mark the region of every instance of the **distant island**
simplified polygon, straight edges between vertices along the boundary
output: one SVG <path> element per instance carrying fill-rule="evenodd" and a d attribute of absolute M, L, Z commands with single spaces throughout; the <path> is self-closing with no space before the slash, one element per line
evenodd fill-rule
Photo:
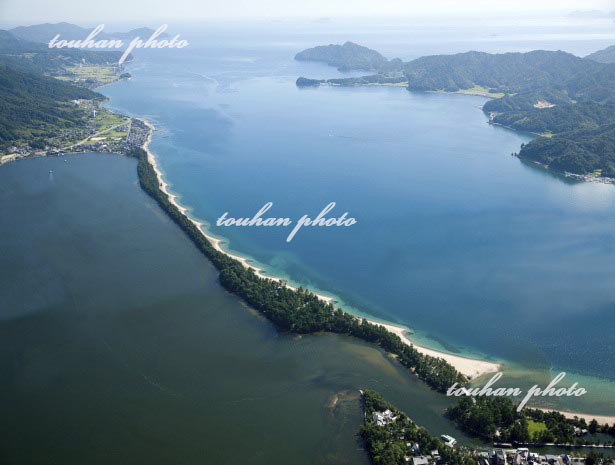
<path fill-rule="evenodd" d="M 295 59 L 299 61 L 311 61 L 322 62 L 336 67 L 341 71 L 361 70 L 366 71 L 381 69 L 388 60 L 376 51 L 356 44 L 352 42 L 347 42 L 342 45 L 333 45 L 319 46 L 302 51 L 295 56 Z"/>
<path fill-rule="evenodd" d="M 393 85 L 407 87 L 410 91 L 451 92 L 480 95 L 492 99 L 484 104 L 483 110 L 489 117 L 489 122 L 542 136 L 521 147 L 516 156 L 535 162 L 549 169 L 587 179 L 601 179 L 611 182 L 615 181 L 615 45 L 582 58 L 563 51 L 536 51 L 521 53 L 492 54 L 474 51 L 452 55 L 425 56 L 405 63 L 398 59 L 375 62 L 380 64 L 375 74 L 349 78 L 318 80 L 301 77 L 296 81 L 299 87 L 314 87 L 322 85 L 346 86 L 367 85 Z M 308 55 L 329 63 L 323 48 L 317 47 L 301 52 L 298 56 Z M 347 53 L 357 50 L 356 60 L 360 60 L 367 49 L 346 48 Z M 345 55 L 346 62 L 353 63 L 353 56 Z"/>

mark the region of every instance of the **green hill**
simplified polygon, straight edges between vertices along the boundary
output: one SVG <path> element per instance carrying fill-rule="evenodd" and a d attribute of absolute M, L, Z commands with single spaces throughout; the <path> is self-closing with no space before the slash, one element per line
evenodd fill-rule
<path fill-rule="evenodd" d="M 425 91 L 455 91 L 472 88 L 478 86 L 507 94 L 553 87 L 560 85 L 581 72 L 600 69 L 600 65 L 561 51 L 534 51 L 526 53 L 515 53 L 493 54 L 473 51 L 454 55 L 439 55 L 422 57 L 405 64 L 404 71 L 409 83 L 409 89 Z"/>
<path fill-rule="evenodd" d="M 103 100 L 103 96 L 93 91 L 51 78 L 34 74 L 19 71 L 0 65 L 0 147 L 5 148 L 20 140 L 29 140 L 35 137 L 42 137 L 54 134 L 64 129 L 78 128 L 86 116 L 85 112 L 71 101 L 78 99 Z"/>
<path fill-rule="evenodd" d="M 487 96 L 504 95 L 484 103 L 483 110 L 489 114 L 492 122 L 519 130 L 546 134 L 550 137 L 540 137 L 522 147 L 519 156 L 539 162 L 555 170 L 583 174 L 600 172 L 604 176 L 615 177 L 615 62 L 615 45 L 584 58 L 561 51 L 534 51 L 526 53 L 512 53 L 494 54 L 473 51 L 451 55 L 426 56 L 404 63 L 399 60 L 388 61 L 377 52 L 347 42 L 344 46 L 334 45 L 309 49 L 297 55 L 297 59 L 308 59 L 324 62 L 342 69 L 366 69 L 366 63 L 378 73 L 367 76 L 321 81 L 299 78 L 297 85 L 319 85 L 323 82 L 345 86 L 373 84 L 390 84 L 408 82 L 408 89 L 414 91 L 437 91 L 460 92 L 477 89 Z"/>
<path fill-rule="evenodd" d="M 592 103 L 566 103 L 548 108 L 534 108 L 518 111 L 514 110 L 495 115 L 493 122 L 518 130 L 541 133 L 560 133 L 572 131 L 578 129 L 595 129 L 604 124 L 615 122 L 615 104 L 603 105 Z"/>
<path fill-rule="evenodd" d="M 0 64 L 20 71 L 53 75 L 61 75 L 67 73 L 67 68 L 81 64 L 102 65 L 116 65 L 123 52 L 119 51 L 98 51 L 62 48 L 64 49 L 49 49 L 45 44 L 32 42 L 20 38 L 5 30 L 0 30 Z"/>
<path fill-rule="evenodd" d="M 333 45 L 319 46 L 302 51 L 295 56 L 295 59 L 299 61 L 312 61 L 323 62 L 331 66 L 337 67 L 340 71 L 361 70 L 369 71 L 372 70 L 378 70 L 387 63 L 388 60 L 376 51 L 356 44 L 352 42 L 347 42 L 342 45 Z"/>
<path fill-rule="evenodd" d="M 47 44 L 55 35 L 60 34 L 61 38 L 68 40 L 85 39 L 94 28 L 85 28 L 65 22 L 59 23 L 48 23 L 29 26 L 21 26 L 10 30 L 9 32 L 18 38 L 29 41 Z M 139 28 L 124 32 L 107 32 L 103 30 L 96 36 L 96 40 L 105 39 L 115 39 L 130 40 L 138 36 L 142 39 L 147 38 L 156 31 L 149 28 Z M 163 38 L 169 37 L 164 33 L 158 37 Z"/>
<path fill-rule="evenodd" d="M 582 58 L 563 52 L 536 51 L 523 54 L 507 54 L 493 55 L 475 52 L 457 55 L 421 58 L 407 64 L 405 73 L 411 90 L 447 90 L 452 91 L 478 86 L 489 88 L 491 92 L 504 92 L 506 96 L 485 102 L 483 110 L 491 114 L 493 122 L 520 130 L 542 133 L 549 133 L 549 137 L 540 137 L 523 146 L 519 153 L 520 157 L 539 162 L 556 171 L 580 174 L 588 174 L 600 172 L 602 176 L 615 177 L 615 64 L 606 64 Z"/>
<path fill-rule="evenodd" d="M 615 177 L 615 122 L 590 129 L 583 128 L 559 134 L 556 138 L 541 137 L 534 140 L 522 147 L 518 156 L 541 163 L 556 171 L 580 174 L 588 174 L 600 171 L 601 176 Z"/>
<path fill-rule="evenodd" d="M 596 62 L 607 63 L 615 63 L 615 45 L 603 49 L 595 52 L 585 57 Z"/>

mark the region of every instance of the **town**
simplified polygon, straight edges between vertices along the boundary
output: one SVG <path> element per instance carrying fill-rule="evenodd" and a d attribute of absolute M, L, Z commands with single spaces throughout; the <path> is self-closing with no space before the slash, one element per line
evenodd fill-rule
<path fill-rule="evenodd" d="M 467 447 L 462 445 L 452 436 L 444 434 L 436 438 L 424 428 L 418 426 L 406 415 L 387 402 L 376 391 L 366 390 L 361 392 L 364 405 L 365 420 L 361 432 L 367 450 L 374 465 L 408 464 L 413 465 L 570 465 L 574 464 L 595 465 L 615 464 L 615 457 L 604 455 L 603 451 L 612 450 L 603 445 L 585 448 L 561 447 L 562 453 L 556 453 L 557 447 L 541 447 L 534 451 L 527 447 L 518 447 L 505 443 L 494 443 L 493 447 Z"/>
<path fill-rule="evenodd" d="M 120 154 L 125 154 L 133 148 L 142 147 L 146 140 L 150 129 L 139 119 L 116 114 L 103 107 L 99 102 L 88 100 L 74 100 L 73 104 L 88 114 L 88 118 L 82 128 L 62 129 L 52 137 L 42 140 L 34 140 L 27 143 L 9 147 L 5 154 L 0 154 L 0 165 L 15 160 L 29 157 L 61 155 L 72 153 L 97 152 L 104 152 Z"/>

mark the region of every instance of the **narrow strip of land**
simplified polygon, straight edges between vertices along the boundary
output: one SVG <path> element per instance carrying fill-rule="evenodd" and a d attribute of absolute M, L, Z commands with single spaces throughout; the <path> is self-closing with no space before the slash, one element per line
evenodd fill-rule
<path fill-rule="evenodd" d="M 150 128 L 150 133 L 143 147 L 147 153 L 148 161 L 156 173 L 161 191 L 166 195 L 171 203 L 196 226 L 203 235 L 213 246 L 216 250 L 240 262 L 244 267 L 252 269 L 259 277 L 276 281 L 282 283 L 283 279 L 270 276 L 266 274 L 245 257 L 230 253 L 222 248 L 223 241 L 208 234 L 204 224 L 191 218 L 187 208 L 180 204 L 176 195 L 171 192 L 168 184 L 165 180 L 155 157 L 149 149 L 149 146 L 154 129 L 153 125 L 146 120 L 140 120 Z M 468 358 L 418 346 L 407 336 L 407 328 L 368 320 L 372 324 L 383 326 L 389 331 L 399 336 L 404 343 L 413 347 L 420 353 L 445 360 L 462 374 L 471 379 L 490 373 L 498 372 L 502 366 L 498 363 Z M 333 297 L 315 293 L 318 298 L 328 303 L 336 303 Z M 291 290 L 293 288 L 285 283 Z"/>
<path fill-rule="evenodd" d="M 223 241 L 208 234 L 203 223 L 192 218 L 188 213 L 188 209 L 180 204 L 176 194 L 170 192 L 169 185 L 165 180 L 155 157 L 148 147 L 155 129 L 151 123 L 144 119 L 140 119 L 149 129 L 149 133 L 143 144 L 143 149 L 147 155 L 147 161 L 155 173 L 160 190 L 167 198 L 170 203 L 189 221 L 195 226 L 205 239 L 211 243 L 215 250 L 239 262 L 244 268 L 253 270 L 256 275 L 264 279 L 269 279 L 284 285 L 290 289 L 294 289 L 281 278 L 272 277 L 266 274 L 260 269 L 254 266 L 250 260 L 244 257 L 232 254 L 224 250 L 221 245 Z M 498 372 L 503 368 L 501 364 L 494 362 L 468 358 L 418 346 L 408 337 L 408 329 L 400 326 L 367 320 L 371 324 L 382 326 L 389 332 L 398 336 L 404 344 L 412 347 L 421 354 L 442 359 L 462 374 L 471 379 L 491 373 Z M 575 416 L 590 421 L 595 418 L 599 423 L 615 424 L 615 417 L 570 412 L 551 409 L 545 409 L 545 411 L 557 411 L 571 418 Z M 325 302 L 333 304 L 337 301 L 332 297 L 314 293 L 317 298 Z"/>

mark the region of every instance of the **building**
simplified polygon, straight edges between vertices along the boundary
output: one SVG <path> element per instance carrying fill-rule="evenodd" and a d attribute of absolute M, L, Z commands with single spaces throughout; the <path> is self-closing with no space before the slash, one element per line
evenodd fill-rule
<path fill-rule="evenodd" d="M 414 456 L 416 457 L 412 457 L 412 465 L 429 465 L 429 458 L 425 456 Z"/>
<path fill-rule="evenodd" d="M 383 412 L 380 412 L 374 411 L 372 415 L 373 420 L 376 421 L 377 425 L 380 426 L 384 426 L 396 420 L 397 418 L 391 411 L 387 409 Z"/>
<path fill-rule="evenodd" d="M 413 443 L 407 442 L 406 444 L 406 448 L 409 449 L 412 453 L 417 454 L 420 452 L 420 447 L 418 443 Z"/>
<path fill-rule="evenodd" d="M 496 465 L 506 465 L 507 461 L 506 459 L 506 455 L 502 449 L 497 449 L 495 452 L 495 461 Z"/>

